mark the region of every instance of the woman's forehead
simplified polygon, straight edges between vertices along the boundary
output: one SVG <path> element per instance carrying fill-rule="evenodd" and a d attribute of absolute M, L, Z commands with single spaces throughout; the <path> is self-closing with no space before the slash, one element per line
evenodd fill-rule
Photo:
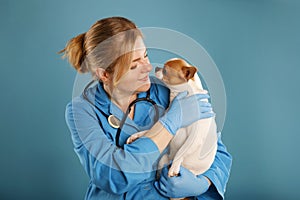
<path fill-rule="evenodd" d="M 142 38 L 142 37 L 139 36 L 139 38 L 138 36 L 135 42 L 135 44 L 133 49 L 134 53 L 136 51 L 142 51 L 146 49 L 144 42 Z"/>

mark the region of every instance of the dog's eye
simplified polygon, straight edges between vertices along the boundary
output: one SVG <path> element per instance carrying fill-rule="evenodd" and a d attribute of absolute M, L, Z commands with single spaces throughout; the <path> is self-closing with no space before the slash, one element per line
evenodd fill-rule
<path fill-rule="evenodd" d="M 163 75 L 166 75 L 167 73 L 166 69 L 164 67 L 162 71 Z"/>

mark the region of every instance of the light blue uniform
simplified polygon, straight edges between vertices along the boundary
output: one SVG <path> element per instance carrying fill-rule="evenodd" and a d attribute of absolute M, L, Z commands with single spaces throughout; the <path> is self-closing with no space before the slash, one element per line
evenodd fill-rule
<path fill-rule="evenodd" d="M 148 200 L 169 199 L 160 195 L 153 185 L 155 179 L 157 163 L 161 155 L 155 143 L 149 138 L 143 137 L 128 145 L 124 143 L 131 134 L 151 128 L 155 122 L 153 121 L 155 113 L 153 106 L 146 102 L 141 102 L 136 104 L 134 116 L 133 120 L 127 118 L 121 132 L 120 139 L 120 144 L 124 149 L 119 148 L 115 146 L 115 138 L 117 129 L 110 126 L 107 119 L 108 115 L 114 115 L 120 120 L 124 114 L 116 105 L 111 102 L 103 88 L 102 82 L 95 86 L 88 89 L 87 96 L 99 108 L 97 109 L 83 98 L 82 95 L 74 98 L 72 102 L 67 105 L 66 112 L 66 120 L 71 132 L 74 149 L 90 179 L 89 187 L 85 199 L 92 200 L 96 199 L 115 200 L 123 199 L 138 200 Z M 231 157 L 222 143 L 219 136 L 218 145 L 218 149 L 214 163 L 208 171 L 204 173 L 212 182 L 213 184 L 207 192 L 196 199 L 222 199 L 229 176 L 229 172 L 231 167 Z M 151 77 L 150 98 L 155 101 L 159 109 L 159 116 L 162 116 L 169 103 L 169 91 L 156 77 Z M 146 91 L 137 95 L 140 97 L 146 97 Z"/>

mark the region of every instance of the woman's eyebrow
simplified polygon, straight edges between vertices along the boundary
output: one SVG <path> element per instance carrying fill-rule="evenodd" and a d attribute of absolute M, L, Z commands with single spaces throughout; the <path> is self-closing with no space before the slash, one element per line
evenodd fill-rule
<path fill-rule="evenodd" d="M 140 56 L 139 58 L 137 58 L 133 60 L 132 61 L 132 62 L 136 62 L 142 59 L 141 58 Z M 144 53 L 145 55 L 147 52 L 147 48 Z"/>

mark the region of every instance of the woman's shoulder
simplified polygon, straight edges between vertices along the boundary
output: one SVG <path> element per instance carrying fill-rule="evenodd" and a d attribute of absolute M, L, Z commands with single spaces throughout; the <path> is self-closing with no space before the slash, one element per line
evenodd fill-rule
<path fill-rule="evenodd" d="M 97 85 L 93 85 L 95 86 L 92 86 L 85 91 L 80 94 L 80 95 L 72 97 L 72 100 L 67 104 L 66 109 L 69 110 L 75 110 L 77 111 L 81 109 L 89 109 L 93 107 L 91 105 L 87 99 L 90 99 L 90 101 L 94 101 L 95 99 L 96 92 L 97 88 Z"/>
<path fill-rule="evenodd" d="M 72 119 L 75 113 L 78 114 L 89 113 L 93 112 L 93 108 L 91 106 L 83 97 L 83 95 L 78 96 L 74 97 L 73 97 L 71 101 L 67 103 L 65 111 L 65 115 L 66 119 Z"/>

